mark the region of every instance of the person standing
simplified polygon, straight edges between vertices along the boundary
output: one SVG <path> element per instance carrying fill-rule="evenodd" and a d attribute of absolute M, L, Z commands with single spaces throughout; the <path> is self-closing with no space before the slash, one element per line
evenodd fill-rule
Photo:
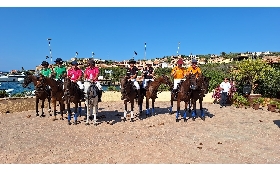
<path fill-rule="evenodd" d="M 185 80 L 186 72 L 185 68 L 182 66 L 184 62 L 183 61 L 181 58 L 177 61 L 177 66 L 174 67 L 171 72 L 171 75 L 174 79 L 174 84 L 172 93 L 174 94 L 174 97 L 176 100 L 177 96 L 178 88 L 178 84 L 183 80 Z"/>
<path fill-rule="evenodd" d="M 85 78 L 84 87 L 84 92 L 86 93 L 91 84 L 91 83 L 95 83 L 99 90 L 98 93 L 98 102 L 101 102 L 102 92 L 103 92 L 102 87 L 99 81 L 98 80 L 99 72 L 99 68 L 95 66 L 95 62 L 94 60 L 90 60 L 86 63 L 88 63 L 89 67 L 86 68 L 84 74 L 84 80 Z"/>
<path fill-rule="evenodd" d="M 146 62 L 146 66 L 147 67 L 143 68 L 142 73 L 143 78 L 144 76 L 143 84 L 143 88 L 146 89 L 147 83 L 149 81 L 154 81 L 154 68 L 152 66 L 152 61 L 148 61 Z"/>
<path fill-rule="evenodd" d="M 220 108 L 225 107 L 226 107 L 226 104 L 228 96 L 230 93 L 231 85 L 228 80 L 228 78 L 225 78 L 223 82 L 220 84 L 220 88 L 221 92 L 220 91 L 221 95 L 220 104 Z"/>

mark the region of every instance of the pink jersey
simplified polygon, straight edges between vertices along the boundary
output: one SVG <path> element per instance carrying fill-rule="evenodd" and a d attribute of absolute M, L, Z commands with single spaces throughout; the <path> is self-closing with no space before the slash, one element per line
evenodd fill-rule
<path fill-rule="evenodd" d="M 68 78 L 69 76 L 71 81 L 76 81 L 81 75 L 82 77 L 82 73 L 81 69 L 77 68 L 79 69 L 75 69 L 77 70 L 71 68 L 71 69 L 68 70 L 67 74 Z"/>
<path fill-rule="evenodd" d="M 94 67 L 92 68 L 88 67 L 87 69 L 86 67 L 85 74 L 85 79 L 88 80 L 94 79 L 97 75 L 98 77 L 99 72 L 99 68 L 98 67 Z M 97 78 L 95 81 L 96 81 L 99 79 Z"/>

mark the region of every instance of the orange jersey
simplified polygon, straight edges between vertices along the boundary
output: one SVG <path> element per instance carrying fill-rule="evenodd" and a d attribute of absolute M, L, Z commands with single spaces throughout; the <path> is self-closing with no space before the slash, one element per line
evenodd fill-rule
<path fill-rule="evenodd" d="M 191 74 L 196 74 L 196 78 L 197 77 L 199 76 L 197 75 L 202 73 L 200 68 L 198 67 L 197 66 L 195 70 L 191 65 L 189 68 L 188 66 L 188 69 L 186 71 L 187 74 L 193 73 Z"/>
<path fill-rule="evenodd" d="M 183 79 L 186 73 L 186 69 L 182 67 L 183 68 L 180 68 L 177 66 L 173 68 L 171 74 L 175 71 L 174 79 Z"/>

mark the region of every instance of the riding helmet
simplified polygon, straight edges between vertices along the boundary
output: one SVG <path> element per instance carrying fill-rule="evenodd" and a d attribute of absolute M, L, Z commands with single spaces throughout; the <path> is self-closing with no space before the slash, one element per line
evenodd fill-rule
<path fill-rule="evenodd" d="M 136 64 L 136 61 L 134 59 L 130 59 L 129 62 L 129 64 Z"/>
<path fill-rule="evenodd" d="M 63 62 L 61 58 L 58 58 L 53 62 L 58 63 L 56 62 L 62 63 Z"/>
<path fill-rule="evenodd" d="M 196 59 L 192 59 L 191 63 L 192 62 L 193 63 L 197 63 L 197 60 Z"/>
<path fill-rule="evenodd" d="M 88 62 L 86 63 L 91 64 L 95 64 L 95 61 L 93 60 L 88 60 Z"/>
<path fill-rule="evenodd" d="M 177 64 L 184 64 L 183 60 L 180 58 L 177 62 Z"/>
<path fill-rule="evenodd" d="M 43 66 L 49 66 L 49 63 L 46 61 L 44 61 L 40 64 Z"/>
<path fill-rule="evenodd" d="M 78 65 L 77 61 L 72 61 L 71 64 L 74 65 Z"/>

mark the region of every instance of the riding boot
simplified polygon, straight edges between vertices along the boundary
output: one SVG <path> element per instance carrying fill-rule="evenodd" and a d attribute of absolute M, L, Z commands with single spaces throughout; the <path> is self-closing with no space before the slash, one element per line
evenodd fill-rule
<path fill-rule="evenodd" d="M 99 90 L 98 93 L 98 102 L 101 102 L 101 99 L 103 90 Z"/>

